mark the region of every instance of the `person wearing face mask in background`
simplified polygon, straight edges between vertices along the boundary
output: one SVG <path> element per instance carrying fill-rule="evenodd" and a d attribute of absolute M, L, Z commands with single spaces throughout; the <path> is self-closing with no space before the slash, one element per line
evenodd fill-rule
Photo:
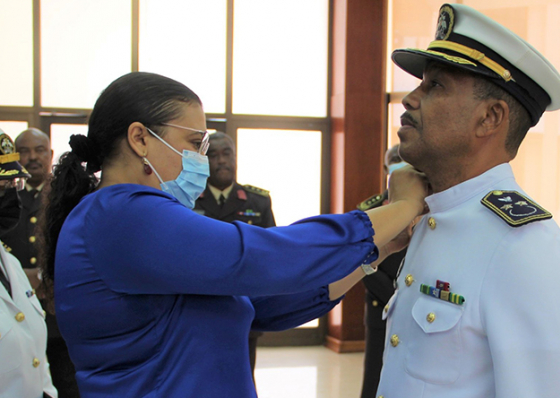
<path fill-rule="evenodd" d="M 209 160 L 210 174 L 206 190 L 201 195 L 196 202 L 194 211 L 202 215 L 226 222 L 241 221 L 253 225 L 266 228 L 276 226 L 272 208 L 271 199 L 268 191 L 249 185 L 240 185 L 235 180 L 237 166 L 235 145 L 231 137 L 222 132 L 217 132 L 209 136 L 209 147 L 207 155 Z M 251 330 L 249 337 L 249 345 L 251 368 L 254 377 L 254 371 L 256 363 L 257 340 L 263 333 Z"/>
<path fill-rule="evenodd" d="M 203 397 L 256 398 L 249 360 L 248 337 L 250 330 L 280 330 L 292 328 L 324 314 L 338 304 L 345 292 L 389 254 L 401 249 L 408 242 L 395 239 L 423 209 L 427 186 L 422 175 L 411 168 L 394 173 L 391 180 L 391 204 L 378 209 L 312 217 L 286 227 L 261 228 L 241 222 L 226 223 L 197 214 L 192 209 L 209 176 L 206 118 L 199 97 L 183 84 L 157 74 L 132 71 L 111 83 L 97 99 L 88 123 L 88 135 L 72 135 L 70 141 L 71 151 L 63 155 L 54 170 L 42 231 L 45 283 L 54 283 L 56 315 L 75 367 L 81 397 Z M 101 170 L 100 182 L 95 176 Z"/>
<path fill-rule="evenodd" d="M 42 211 L 44 194 L 48 188 L 48 182 L 51 175 L 53 151 L 52 151 L 49 136 L 39 129 L 29 128 L 19 134 L 15 139 L 15 147 L 20 156 L 20 162 L 31 176 L 26 182 L 24 188 L 19 193 L 22 206 L 19 222 L 15 229 L 7 233 L 0 234 L 0 238 L 6 246 L 7 250 L 19 260 L 33 288 L 37 289 L 41 281 L 41 275 L 37 260 L 37 246 L 36 227 L 40 212 Z M 55 316 L 47 311 L 46 320 L 48 332 L 47 350 L 53 382 L 61 398 L 79 398 L 79 393 L 75 377 L 75 369 L 69 357 L 67 348 L 58 328 Z"/>
<path fill-rule="evenodd" d="M 391 255 L 381 263 L 377 272 L 367 276 L 362 279 L 366 289 L 365 302 L 366 300 L 365 317 L 366 332 L 365 343 L 364 368 L 361 398 L 374 398 L 379 381 L 382 365 L 382 359 L 385 341 L 385 334 L 386 322 L 382 318 L 382 312 L 394 292 L 394 281 L 400 264 L 406 253 L 406 248 Z M 396 144 L 385 152 L 384 167 L 385 176 L 389 177 L 395 171 L 408 165 L 401 158 L 398 153 L 399 145 Z M 358 204 L 357 208 L 364 211 L 388 204 L 388 189 L 382 193 L 371 197 Z"/>
<path fill-rule="evenodd" d="M 46 355 L 47 330 L 44 318 L 45 314 L 30 283 L 18 260 L 0 245 L 0 397 L 36 398 L 47 397 L 58 398 L 57 391 L 52 383 Z M 5 235 L 14 230 L 20 219 L 21 205 L 17 191 L 24 188 L 25 180 L 31 176 L 19 163 L 19 155 L 15 150 L 11 138 L 0 130 L 0 232 Z"/>

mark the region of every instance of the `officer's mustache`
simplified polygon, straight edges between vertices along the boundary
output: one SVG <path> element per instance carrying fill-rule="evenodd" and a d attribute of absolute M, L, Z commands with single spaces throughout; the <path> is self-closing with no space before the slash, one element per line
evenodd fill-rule
<path fill-rule="evenodd" d="M 408 112 L 404 112 L 401 116 L 400 118 L 401 122 L 401 126 L 410 125 L 416 128 L 418 125 L 418 123 Z"/>
<path fill-rule="evenodd" d="M 34 165 L 39 167 L 43 167 L 44 166 L 40 163 L 36 161 L 31 161 L 27 163 L 24 167 L 29 168 Z"/>

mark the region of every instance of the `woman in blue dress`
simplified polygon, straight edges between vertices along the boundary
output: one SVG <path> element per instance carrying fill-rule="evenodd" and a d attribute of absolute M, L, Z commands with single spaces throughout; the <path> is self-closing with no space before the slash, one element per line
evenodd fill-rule
<path fill-rule="evenodd" d="M 53 281 L 59 326 L 74 363 L 82 398 L 99 397 L 222 397 L 245 398 L 256 397 L 249 363 L 247 342 L 249 330 L 279 330 L 291 328 L 325 314 L 337 304 L 346 291 L 375 267 L 375 263 L 407 243 L 401 232 L 423 210 L 426 187 L 421 175 L 410 168 L 394 175 L 391 186 L 392 204 L 366 213 L 361 211 L 308 218 L 290 226 L 265 229 L 242 223 L 225 223 L 201 216 L 191 210 L 198 195 L 203 191 L 208 174 L 206 121 L 200 99 L 184 85 L 164 76 L 136 71 L 118 78 L 102 92 L 90 116 L 88 135 L 72 135 L 70 142 L 72 150 L 63 156 L 54 171 L 44 224 L 45 277 Z M 101 170 L 100 180 L 93 174 Z"/>

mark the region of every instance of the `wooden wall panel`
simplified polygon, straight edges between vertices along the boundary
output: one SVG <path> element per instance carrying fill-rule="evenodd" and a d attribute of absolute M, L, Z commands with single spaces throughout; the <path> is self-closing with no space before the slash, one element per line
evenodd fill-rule
<path fill-rule="evenodd" d="M 332 75 L 331 118 L 332 145 L 331 174 L 331 212 L 336 213 L 346 212 L 356 208 L 357 204 L 366 198 L 381 191 L 383 172 L 382 166 L 385 147 L 386 103 L 385 81 L 386 71 L 387 10 L 387 0 L 333 0 Z M 326 345 L 337 352 L 347 352 L 363 350 L 364 344 L 364 286 L 360 283 L 349 292 L 341 303 L 329 315 L 329 320 Z"/>

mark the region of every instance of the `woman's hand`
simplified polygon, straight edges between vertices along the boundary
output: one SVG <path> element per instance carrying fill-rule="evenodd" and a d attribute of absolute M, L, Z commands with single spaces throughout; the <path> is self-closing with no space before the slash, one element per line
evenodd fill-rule
<path fill-rule="evenodd" d="M 417 215 L 424 214 L 426 206 L 424 200 L 429 193 L 429 186 L 425 174 L 420 172 L 409 165 L 408 165 L 392 173 L 389 180 L 389 200 L 391 204 L 400 201 L 405 201 L 412 204 L 417 210 Z"/>
<path fill-rule="evenodd" d="M 398 252 L 402 250 L 407 247 L 411 239 L 414 227 L 417 223 L 421 220 L 422 216 L 418 216 L 404 229 L 392 240 L 385 245 L 382 249 L 386 257 L 390 255 Z"/>

